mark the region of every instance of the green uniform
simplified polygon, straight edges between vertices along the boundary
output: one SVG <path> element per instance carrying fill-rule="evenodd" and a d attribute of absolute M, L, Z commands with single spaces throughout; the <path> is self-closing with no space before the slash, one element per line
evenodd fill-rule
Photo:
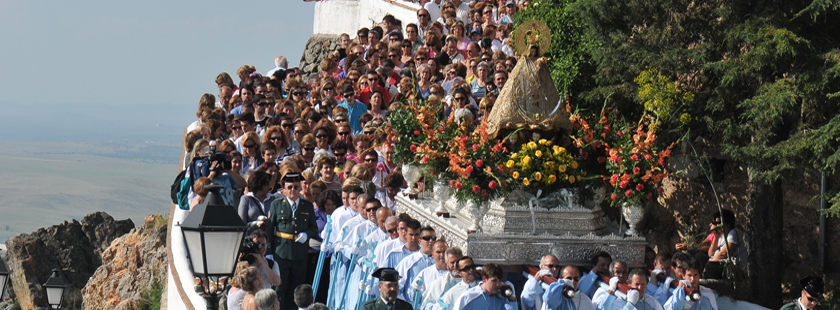
<path fill-rule="evenodd" d="M 394 306 L 389 309 L 380 296 L 376 298 L 367 300 L 362 306 L 362 310 L 414 310 L 413 309 L 412 305 L 405 301 L 401 299 L 397 299 L 394 304 Z"/>
<path fill-rule="evenodd" d="M 803 310 L 803 309 L 801 309 L 798 303 L 798 299 L 790 303 L 784 305 L 780 310 Z M 823 308 L 818 305 L 812 310 L 822 310 Z M 805 309 L 804 310 L 808 310 L 809 309 Z"/>
<path fill-rule="evenodd" d="M 302 243 L 294 241 L 302 231 L 306 234 L 309 239 L 317 235 L 318 231 L 313 203 L 299 197 L 297 209 L 293 212 L 292 207 L 285 197 L 272 202 L 268 217 L 267 224 L 265 228 L 268 235 L 267 243 L 269 247 L 267 253 L 273 254 L 274 260 L 278 263 L 282 284 L 275 288 L 281 305 L 281 309 L 297 309 L 293 300 L 293 292 L 296 287 L 305 282 L 309 244 L 307 239 Z"/>

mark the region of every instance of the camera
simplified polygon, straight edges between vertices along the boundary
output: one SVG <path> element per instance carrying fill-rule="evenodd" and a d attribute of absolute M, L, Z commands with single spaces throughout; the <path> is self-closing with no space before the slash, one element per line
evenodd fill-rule
<path fill-rule="evenodd" d="M 239 250 L 241 257 L 240 261 L 247 261 L 251 265 L 253 265 L 255 261 L 255 257 L 249 254 L 261 255 L 259 253 L 262 246 L 261 244 L 253 241 L 249 239 L 244 240 Z"/>
<path fill-rule="evenodd" d="M 210 171 L 221 171 L 230 170 L 232 166 L 231 162 L 228 158 L 227 154 L 217 151 L 216 146 L 210 146 L 210 149 L 207 155 L 204 157 L 210 165 Z M 213 165 L 214 161 L 219 163 L 219 167 L 213 169 Z"/>

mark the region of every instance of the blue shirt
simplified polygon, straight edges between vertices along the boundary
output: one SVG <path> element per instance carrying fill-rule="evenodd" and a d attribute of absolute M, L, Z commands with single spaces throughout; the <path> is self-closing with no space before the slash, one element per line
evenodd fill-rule
<path fill-rule="evenodd" d="M 350 123 L 351 129 L 357 134 L 362 132 L 361 124 L 359 120 L 362 115 L 368 111 L 366 106 L 358 100 L 353 99 L 354 103 L 352 107 L 348 106 L 347 102 L 346 100 L 338 105 L 345 108 L 348 110 L 348 116 Z"/>

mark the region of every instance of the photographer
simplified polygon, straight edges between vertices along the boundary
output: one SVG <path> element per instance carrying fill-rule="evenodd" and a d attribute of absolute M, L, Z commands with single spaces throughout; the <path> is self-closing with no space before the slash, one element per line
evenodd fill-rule
<path fill-rule="evenodd" d="M 243 244 L 243 248 L 240 252 L 240 261 L 247 260 L 249 264 L 257 268 L 262 279 L 263 288 L 271 288 L 274 286 L 279 286 L 281 283 L 278 264 L 271 258 L 266 257 L 267 243 L 267 233 L 261 230 L 257 230 L 250 234 L 249 239 L 254 243 L 248 243 L 247 241 Z"/>
<path fill-rule="evenodd" d="M 213 148 L 212 148 L 207 160 L 211 163 L 208 178 L 213 181 L 224 187 L 220 192 L 226 205 L 234 205 L 234 197 L 233 193 L 237 189 L 243 188 L 247 185 L 245 179 L 237 173 L 232 173 L 231 170 L 232 165 L 230 159 L 225 154 L 219 153 L 215 153 Z M 192 191 L 190 194 L 193 195 Z"/>

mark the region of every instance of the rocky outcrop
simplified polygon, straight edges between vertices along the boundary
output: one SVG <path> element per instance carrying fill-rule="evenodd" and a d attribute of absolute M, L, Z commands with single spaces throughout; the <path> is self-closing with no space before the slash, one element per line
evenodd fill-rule
<path fill-rule="evenodd" d="M 80 307 L 81 302 L 78 293 L 102 262 L 100 258 L 103 252 L 113 240 L 135 228 L 131 219 L 115 220 L 105 212 L 97 212 L 85 216 L 81 222 L 75 220 L 46 228 L 41 228 L 30 234 L 20 234 L 10 237 L 6 242 L 7 250 L 6 261 L 11 272 L 12 286 L 21 309 L 46 309 L 47 303 L 45 289 L 41 286 L 49 277 L 53 268 L 59 269 L 62 277 L 69 286 L 66 301 Z"/>
<path fill-rule="evenodd" d="M 143 292 L 151 290 L 154 285 L 162 285 L 157 288 L 161 289 L 166 280 L 166 237 L 167 233 L 166 220 L 162 215 L 150 215 L 145 220 L 145 225 L 139 227 L 127 234 L 113 241 L 110 246 L 101 254 L 102 265 L 98 268 L 82 291 L 83 299 L 82 309 L 137 309 L 143 298 Z"/>
<path fill-rule="evenodd" d="M 303 72 L 302 77 L 304 81 L 308 81 L 309 77 L 318 73 L 320 64 L 331 53 L 339 49 L 339 36 L 335 35 L 321 34 L 315 34 L 308 41 L 300 61 L 299 67 Z"/>

